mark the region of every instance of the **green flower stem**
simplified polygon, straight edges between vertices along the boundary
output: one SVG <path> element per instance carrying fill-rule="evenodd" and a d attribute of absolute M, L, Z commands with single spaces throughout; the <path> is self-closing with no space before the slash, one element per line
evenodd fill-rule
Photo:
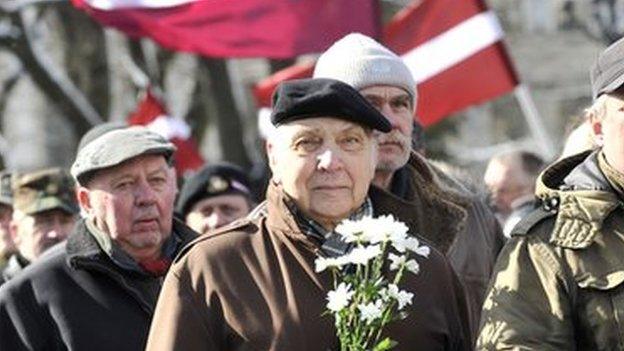
<path fill-rule="evenodd" d="M 393 280 L 393 284 L 398 285 L 398 284 L 402 278 L 405 268 L 405 263 L 404 263 L 402 264 L 401 264 Z"/>
<path fill-rule="evenodd" d="M 382 319 L 378 330 L 372 345 L 376 345 L 379 341 L 382 335 L 381 336 L 384 327 L 391 319 L 391 313 L 395 304 L 393 300 L 389 305 L 384 311 L 382 315 Z"/>
<path fill-rule="evenodd" d="M 354 292 L 349 305 L 345 309 L 334 313 L 336 330 L 342 351 L 365 351 L 373 349 L 380 341 L 385 326 L 394 319 L 394 312 L 400 312 L 395 308 L 397 304 L 395 298 L 385 301 L 380 318 L 368 323 L 360 318 L 359 305 L 363 304 L 372 303 L 381 297 L 380 292 L 381 287 L 387 288 L 388 283 L 383 274 L 384 265 L 386 261 L 390 241 L 385 241 L 380 244 L 381 253 L 363 265 L 355 265 L 355 270 L 350 272 L 333 267 L 331 271 L 335 290 L 340 282 L 345 282 L 351 285 Z M 392 284 L 398 285 L 405 272 L 406 266 L 404 262 L 399 267 L 392 280 Z M 355 247 L 361 247 L 365 244 L 358 240 Z"/>

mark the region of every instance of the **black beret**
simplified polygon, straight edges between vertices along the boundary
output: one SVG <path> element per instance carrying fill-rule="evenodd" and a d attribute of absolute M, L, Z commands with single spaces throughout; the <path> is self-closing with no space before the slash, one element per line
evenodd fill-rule
<path fill-rule="evenodd" d="M 391 129 L 391 125 L 386 118 L 371 105 L 359 92 L 349 85 L 338 80 L 322 78 L 307 79 L 293 80 L 282 82 L 277 88 L 273 96 L 273 109 L 271 117 L 272 123 L 276 126 L 297 120 L 316 117 L 333 117 L 346 120 L 388 133 Z"/>
<path fill-rule="evenodd" d="M 176 211 L 181 215 L 185 216 L 194 204 L 201 200 L 215 196 L 230 194 L 240 194 L 247 197 L 251 200 L 250 182 L 247 176 L 241 168 L 235 165 L 225 162 L 208 164 L 185 181 L 176 204 Z"/>

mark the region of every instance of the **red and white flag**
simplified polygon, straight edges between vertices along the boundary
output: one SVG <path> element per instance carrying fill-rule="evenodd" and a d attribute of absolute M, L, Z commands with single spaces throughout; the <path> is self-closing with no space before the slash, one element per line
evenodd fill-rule
<path fill-rule="evenodd" d="M 72 0 L 74 6 L 85 11 L 102 24 L 116 28 L 133 37 L 150 37 L 164 47 L 175 50 L 191 52 L 210 57 L 256 57 L 287 58 L 306 53 L 321 51 L 334 41 L 351 32 L 356 31 L 373 36 L 379 33 L 377 0 Z"/>
<path fill-rule="evenodd" d="M 253 92 L 255 99 L 259 106 L 265 107 L 269 107 L 273 104 L 271 100 L 273 92 L 279 83 L 287 80 L 308 78 L 313 75 L 314 67 L 315 62 L 308 62 L 306 63 L 299 63 L 281 70 L 266 78 L 254 85 Z"/>
<path fill-rule="evenodd" d="M 424 0 L 416 2 L 397 14 L 385 28 L 382 43 L 402 57 L 414 76 L 417 85 L 418 95 L 417 118 L 425 126 L 431 125 L 453 113 L 472 105 L 481 103 L 499 96 L 514 89 L 518 82 L 513 66 L 502 43 L 503 32 L 496 17 L 481 0 Z M 313 71 L 312 64 L 306 67 L 290 68 L 279 72 L 257 84 L 254 89 L 254 94 L 260 106 L 270 106 L 270 96 L 281 80 L 310 77 Z"/>
<path fill-rule="evenodd" d="M 149 129 L 161 135 L 172 142 L 177 148 L 175 156 L 175 167 L 177 172 L 180 177 L 191 171 L 199 169 L 204 163 L 204 161 L 198 150 L 197 146 L 191 135 L 191 129 L 183 120 L 169 116 L 162 102 L 148 89 L 145 94 L 144 98 L 140 101 L 135 111 L 130 114 L 127 120 L 129 125 L 144 125 Z"/>
<path fill-rule="evenodd" d="M 488 10 L 482 0 L 424 0 L 417 4 L 410 6 L 399 13 L 385 28 L 383 43 L 401 56 L 412 72 L 418 87 L 418 102 L 417 115 L 421 123 L 426 126 L 436 123 L 448 115 L 475 104 L 481 103 L 513 90 L 519 81 L 502 42 L 504 34 L 494 13 Z"/>

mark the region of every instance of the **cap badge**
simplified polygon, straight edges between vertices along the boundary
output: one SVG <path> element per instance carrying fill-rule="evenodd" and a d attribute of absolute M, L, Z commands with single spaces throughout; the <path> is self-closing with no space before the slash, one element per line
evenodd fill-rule
<path fill-rule="evenodd" d="M 211 176 L 209 179 L 207 189 L 208 193 L 216 193 L 224 191 L 229 187 L 229 183 L 223 178 L 219 176 Z"/>
<path fill-rule="evenodd" d="M 58 185 L 54 183 L 49 183 L 46 188 L 46 192 L 49 194 L 54 194 L 58 193 L 59 189 Z"/>

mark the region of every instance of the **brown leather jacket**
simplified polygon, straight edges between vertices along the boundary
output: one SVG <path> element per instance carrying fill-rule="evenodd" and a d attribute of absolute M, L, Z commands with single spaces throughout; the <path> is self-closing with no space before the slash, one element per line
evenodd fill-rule
<path fill-rule="evenodd" d="M 300 231 L 284 203 L 281 190 L 271 185 L 267 193 L 266 211 L 255 211 L 249 217 L 226 228 L 195 241 L 176 261 L 166 278 L 151 327 L 147 350 L 336 350 L 338 345 L 331 316 L 323 315 L 327 292 L 332 286 L 330 272 L 314 273 L 314 263 L 319 245 Z M 471 350 L 469 318 L 463 288 L 444 256 L 434 249 L 428 258 L 419 260 L 422 269 L 418 275 L 408 275 L 402 284 L 403 288 L 415 293 L 413 304 L 409 306 L 407 319 L 391 323 L 386 334 L 400 343 L 394 350 Z M 392 213 L 410 227 L 409 214 L 387 193 L 371 187 L 370 195 L 376 215 Z"/>
<path fill-rule="evenodd" d="M 406 167 L 408 178 L 408 185 L 402 200 L 395 197 L 412 216 L 417 233 L 431 242 L 435 247 L 446 255 L 466 289 L 472 318 L 473 338 L 475 337 L 482 307 L 488 285 L 498 254 L 504 245 L 505 241 L 501 228 L 493 213 L 481 198 L 469 191 L 460 183 L 434 166 L 420 155 L 413 152 Z"/>

